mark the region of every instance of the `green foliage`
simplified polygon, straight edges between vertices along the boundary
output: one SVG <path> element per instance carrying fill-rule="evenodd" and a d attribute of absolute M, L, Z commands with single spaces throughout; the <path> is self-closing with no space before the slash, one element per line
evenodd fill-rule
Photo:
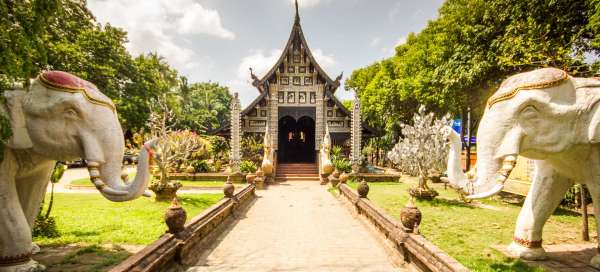
<path fill-rule="evenodd" d="M 516 0 L 447 0 L 440 9 L 438 18 L 429 22 L 421 32 L 409 34 L 406 43 L 398 46 L 394 56 L 354 71 L 345 84 L 346 89 L 356 91 L 361 101 L 363 118 L 370 125 L 386 132 L 387 141 L 374 143 L 378 148 L 387 147 L 398 138 L 399 122 L 408 123 L 419 103 L 438 114 L 449 112 L 456 116 L 463 115 L 468 106 L 472 109 L 474 120 L 482 114 L 487 99 L 504 78 L 515 73 L 542 67 L 552 66 L 564 69 L 576 76 L 591 76 L 599 65 L 590 65 L 584 62 L 584 53 L 597 58 L 600 41 L 596 34 L 600 32 L 600 0 L 555 1 L 541 0 L 524 1 Z"/>
<path fill-rule="evenodd" d="M 154 53 L 132 57 L 124 46 L 128 40 L 126 31 L 108 24 L 103 25 L 97 22 L 94 16 L 86 6 L 86 1 L 58 0 L 36 0 L 34 1 L 0 1 L 0 71 L 0 93 L 16 82 L 29 83 L 28 79 L 36 76 L 41 70 L 60 70 L 69 72 L 93 83 L 115 103 L 120 121 L 125 129 L 133 132 L 145 127 L 152 108 L 159 98 L 166 97 L 167 102 L 180 121 L 175 128 L 202 131 L 206 128 L 215 128 L 223 124 L 229 114 L 228 102 L 232 99 L 226 88 L 210 82 L 206 83 L 188 84 L 187 79 L 181 76 L 160 56 Z"/>
<path fill-rule="evenodd" d="M 581 185 L 575 185 L 568 189 L 568 190 L 565 196 L 561 202 L 561 206 L 567 207 L 570 208 L 575 208 L 577 209 L 581 207 L 581 195 L 579 187 Z M 590 196 L 589 190 L 586 190 L 586 203 L 590 204 L 592 201 L 591 194 Z"/>
<path fill-rule="evenodd" d="M 352 171 L 352 164 L 345 158 L 340 158 L 331 162 L 334 164 L 335 168 L 342 172 L 349 173 Z"/>
<path fill-rule="evenodd" d="M 241 154 L 243 159 L 249 160 L 253 162 L 257 165 L 262 162 L 262 154 L 264 150 L 263 141 L 263 136 L 256 134 L 245 134 L 241 140 Z"/>
<path fill-rule="evenodd" d="M 4 149 L 7 142 L 12 135 L 12 130 L 8 118 L 0 115 L 0 163 L 3 159 L 4 153 Z"/>
<path fill-rule="evenodd" d="M 177 122 L 179 126 L 198 131 L 212 131 L 224 125 L 230 119 L 229 108 L 232 98 L 228 88 L 219 85 L 218 83 L 207 82 L 205 83 L 196 83 L 189 86 L 182 90 L 182 108 Z"/>
<path fill-rule="evenodd" d="M 207 161 L 205 160 L 196 160 L 191 163 L 191 165 L 195 170 L 198 173 L 205 173 L 210 171 L 210 167 Z"/>
<path fill-rule="evenodd" d="M 218 136 L 213 136 L 209 138 L 210 140 L 210 147 L 209 152 L 211 157 L 215 159 L 215 161 L 226 161 L 230 150 L 229 143 L 225 138 Z"/>
<path fill-rule="evenodd" d="M 244 173 L 252 173 L 256 172 L 257 168 L 256 164 L 253 162 L 249 160 L 245 160 L 241 162 L 239 167 L 241 172 Z"/>
<path fill-rule="evenodd" d="M 56 222 L 54 217 L 46 217 L 40 214 L 39 213 L 35 220 L 32 232 L 32 237 L 49 238 L 53 238 L 60 237 L 60 234 L 58 230 Z"/>

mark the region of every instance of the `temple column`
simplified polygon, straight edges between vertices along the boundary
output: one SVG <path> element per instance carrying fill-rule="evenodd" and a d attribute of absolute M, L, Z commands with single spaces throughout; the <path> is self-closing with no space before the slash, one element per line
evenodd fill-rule
<path fill-rule="evenodd" d="M 237 92 L 236 92 L 230 106 L 231 117 L 230 126 L 231 132 L 230 145 L 231 149 L 230 160 L 230 169 L 231 173 L 236 173 L 241 172 L 239 168 L 241 160 L 240 144 L 241 138 L 241 107 L 239 98 Z"/>
<path fill-rule="evenodd" d="M 322 141 L 324 136 L 324 129 L 323 129 L 326 124 L 326 120 L 324 120 L 325 116 L 325 112 L 324 109 L 326 109 L 324 98 L 323 85 L 318 84 L 316 88 L 316 109 L 315 118 L 316 116 L 315 125 L 315 149 L 320 151 Z"/>
<path fill-rule="evenodd" d="M 360 101 L 357 95 L 355 93 L 355 98 L 353 102 L 353 107 L 351 117 L 351 156 L 352 172 L 356 174 L 360 171 L 361 163 L 362 165 L 361 142 L 361 133 L 362 129 L 360 113 Z"/>

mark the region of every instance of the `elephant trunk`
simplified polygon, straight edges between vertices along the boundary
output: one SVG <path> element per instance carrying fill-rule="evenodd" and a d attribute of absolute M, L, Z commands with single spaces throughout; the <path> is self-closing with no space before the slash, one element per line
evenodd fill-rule
<path fill-rule="evenodd" d="M 504 156 L 499 160 L 494 159 L 491 150 L 484 150 L 489 147 L 479 145 L 478 158 L 476 166 L 476 171 L 480 174 L 476 175 L 469 173 L 465 175 L 461 168 L 461 150 L 462 144 L 460 139 L 460 135 L 450 128 L 451 131 L 449 135 L 450 145 L 450 150 L 448 160 L 448 179 L 450 184 L 461 189 L 466 195 L 466 199 L 477 199 L 490 197 L 498 193 L 504 188 L 504 184 L 508 178 L 516 163 L 516 155 L 508 155 Z"/>
<path fill-rule="evenodd" d="M 133 200 L 145 194 L 145 190 L 151 177 L 149 169 L 151 159 L 153 155 L 153 149 L 158 140 L 152 140 L 145 143 L 139 155 L 136 175 L 133 181 L 128 183 L 121 179 L 121 168 L 122 170 L 121 158 L 114 158 L 104 163 L 100 163 L 95 161 L 88 161 L 88 170 L 92 182 L 104 197 L 111 201 L 118 202 Z"/>

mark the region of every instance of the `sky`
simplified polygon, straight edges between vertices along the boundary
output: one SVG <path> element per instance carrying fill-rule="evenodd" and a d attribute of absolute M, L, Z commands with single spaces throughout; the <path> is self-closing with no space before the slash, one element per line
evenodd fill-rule
<path fill-rule="evenodd" d="M 279 57 L 290 33 L 295 13 L 293 0 L 88 0 L 88 7 L 100 22 L 123 28 L 128 32 L 129 41 L 126 46 L 133 56 L 154 51 L 165 57 L 169 64 L 192 82 L 213 81 L 230 88 L 231 92 L 238 92 L 243 106 L 248 105 L 259 93 L 250 83 L 249 67 L 253 68 L 259 77 L 268 71 Z M 317 60 L 332 79 L 343 72 L 344 76 L 342 82 L 351 75 L 352 71 L 393 55 L 395 46 L 404 43 L 409 32 L 417 32 L 424 28 L 429 20 L 436 18 L 443 0 L 299 0 L 301 24 L 310 49 Z M 342 100 L 351 99 L 354 94 L 341 86 L 335 94 Z"/>

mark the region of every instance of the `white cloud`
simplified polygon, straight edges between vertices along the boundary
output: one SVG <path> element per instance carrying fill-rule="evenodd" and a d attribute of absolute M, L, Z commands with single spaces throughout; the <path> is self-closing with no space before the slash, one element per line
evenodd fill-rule
<path fill-rule="evenodd" d="M 265 54 L 264 50 L 256 50 L 251 52 L 251 54 L 243 58 L 239 64 L 237 73 L 238 79 L 250 81 L 250 75 L 249 68 L 253 69 L 255 74 L 260 78 L 265 75 L 268 71 L 275 63 L 281 55 L 283 51 L 280 49 L 272 49 L 269 53 Z"/>
<path fill-rule="evenodd" d="M 324 53 L 322 49 L 315 49 L 317 50 L 312 50 L 312 53 L 317 62 L 325 71 L 327 73 L 331 76 L 335 77 L 335 75 L 329 74 L 337 65 L 333 55 L 328 55 Z"/>
<path fill-rule="evenodd" d="M 151 52 L 156 52 L 165 57 L 172 66 L 179 70 L 196 68 L 202 65 L 195 60 L 200 59 L 186 42 L 181 40 L 187 35 L 203 34 L 230 40 L 235 39 L 235 34 L 222 26 L 221 19 L 218 11 L 206 8 L 192 0 L 147 0 L 141 1 L 119 0 L 89 0 L 88 7 L 100 22 L 123 28 L 127 31 L 129 41 L 126 47 L 134 55 Z"/>

